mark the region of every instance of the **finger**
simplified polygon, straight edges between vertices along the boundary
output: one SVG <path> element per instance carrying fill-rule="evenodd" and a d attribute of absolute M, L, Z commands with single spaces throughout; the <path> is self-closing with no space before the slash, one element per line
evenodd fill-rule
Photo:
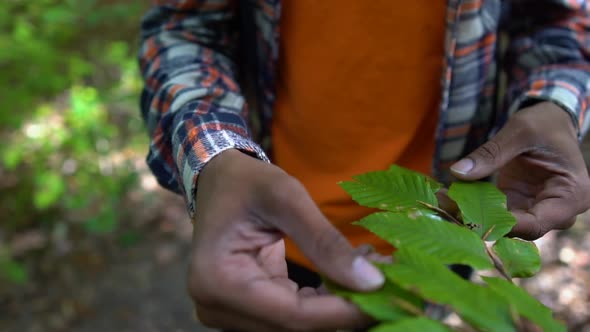
<path fill-rule="evenodd" d="M 235 331 L 252 332 L 276 332 L 279 327 L 266 324 L 260 320 L 249 318 L 239 313 L 234 311 L 220 310 L 207 307 L 196 307 L 196 315 L 199 322 L 205 326 L 218 329 Z"/>
<path fill-rule="evenodd" d="M 520 191 L 511 189 L 506 189 L 498 188 L 506 195 L 507 201 L 507 208 L 510 210 L 528 210 L 532 208 L 535 204 L 536 198 L 530 194 L 525 194 Z"/>
<path fill-rule="evenodd" d="M 365 291 L 376 290 L 384 284 L 384 278 L 381 272 L 366 259 L 355 251 L 348 241 L 324 216 L 301 185 L 297 185 L 296 189 L 292 189 L 288 196 L 281 199 L 278 207 L 282 213 L 278 214 L 278 227 L 294 241 L 304 254 L 324 275 L 342 286 L 356 290 Z"/>
<path fill-rule="evenodd" d="M 286 278 L 288 278 L 287 269 L 287 264 L 285 258 L 285 246 L 284 239 L 281 239 L 275 243 L 262 247 L 256 258 L 258 264 L 268 275 Z"/>
<path fill-rule="evenodd" d="M 393 261 L 393 259 L 391 255 L 382 255 L 378 253 L 372 253 L 365 256 L 369 261 L 377 263 L 386 264 L 391 264 Z"/>
<path fill-rule="evenodd" d="M 527 143 L 526 137 L 521 136 L 516 124 L 510 122 L 492 138 L 467 156 L 451 166 L 451 172 L 458 178 L 462 180 L 476 180 L 484 178 L 491 175 L 518 155 L 521 154 L 526 147 Z"/>
<path fill-rule="evenodd" d="M 329 295 L 331 294 L 329 290 L 327 288 L 323 282 L 316 290 L 319 296 L 320 295 Z"/>
<path fill-rule="evenodd" d="M 304 287 L 300 289 L 299 288 L 298 294 L 299 296 L 304 297 L 308 297 L 315 296 L 319 295 L 317 290 L 311 287 Z"/>
<path fill-rule="evenodd" d="M 239 308 L 243 314 L 256 320 L 260 320 L 272 325 L 278 326 L 290 330 L 302 330 L 345 329 L 361 327 L 370 321 L 368 317 L 362 313 L 352 304 L 337 296 L 302 296 L 287 290 L 283 287 L 275 284 L 268 280 L 256 280 L 239 290 L 241 296 L 232 298 L 228 306 Z"/>
<path fill-rule="evenodd" d="M 389 255 L 383 255 L 375 251 L 375 248 L 371 245 L 367 244 L 363 244 L 353 249 L 353 251 L 355 254 L 364 256 L 368 261 L 376 263 L 391 263 L 393 258 Z"/>
<path fill-rule="evenodd" d="M 368 255 L 375 252 L 375 248 L 371 245 L 367 244 L 363 244 L 353 249 L 353 252 L 357 255 L 367 256 Z"/>
<path fill-rule="evenodd" d="M 283 287 L 288 291 L 292 293 L 295 293 L 299 291 L 299 287 L 296 282 L 293 281 L 287 278 L 272 278 L 271 280 L 278 285 L 282 286 Z"/>
<path fill-rule="evenodd" d="M 334 227 L 325 221 L 313 226 L 313 224 L 301 225 L 301 229 L 292 236 L 295 242 L 303 252 L 320 271 L 330 279 L 345 287 L 361 291 L 370 291 L 380 288 L 384 282 L 384 278 L 380 271 L 373 265 L 362 255 L 355 254 L 347 239 L 342 236 Z M 312 229 L 309 232 L 310 236 L 304 237 L 306 225 Z"/>
<path fill-rule="evenodd" d="M 208 302 L 206 306 L 196 303 L 198 319 L 206 326 L 245 331 L 312 331 L 330 329 L 346 329 L 362 327 L 369 323 L 370 319 L 352 304 L 337 296 L 320 296 L 314 295 L 314 289 L 305 289 L 302 294 L 285 288 L 283 284 L 271 279 L 261 278 L 223 285 L 226 292 L 213 303 Z"/>
<path fill-rule="evenodd" d="M 519 237 L 528 240 L 535 240 L 541 237 L 551 230 L 566 229 L 570 227 L 574 224 L 576 215 L 575 209 L 572 209 L 568 201 L 562 198 L 550 198 L 541 201 L 528 210 L 517 210 L 512 212 L 516 219 L 517 223 L 508 236 Z"/>

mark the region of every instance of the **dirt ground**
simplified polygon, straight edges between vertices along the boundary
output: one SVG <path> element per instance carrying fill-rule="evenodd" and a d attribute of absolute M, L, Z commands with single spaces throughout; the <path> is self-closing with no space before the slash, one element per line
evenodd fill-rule
<path fill-rule="evenodd" d="M 199 325 L 193 314 L 191 302 L 186 292 L 185 279 L 192 227 L 189 221 L 181 198 L 156 188 L 149 177 L 143 177 L 143 184 L 153 190 L 148 196 L 138 192 L 129 196 L 129 208 L 138 210 L 134 220 L 125 221 L 116 234 L 99 238 L 80 236 L 77 241 L 54 244 L 51 250 L 35 250 L 35 244 L 44 243 L 39 231 L 23 234 L 12 246 L 25 251 L 39 264 L 35 267 L 33 281 L 23 287 L 0 285 L 0 332 L 15 332 L 77 331 L 86 332 L 118 331 L 125 332 L 196 332 L 211 331 Z M 536 277 L 523 282 L 524 286 L 568 324 L 568 332 L 590 332 L 590 214 L 580 216 L 574 229 L 549 235 L 537 242 L 543 254 L 544 268 Z M 583 146 L 590 162 L 590 140 Z"/>
<path fill-rule="evenodd" d="M 75 244 L 77 250 L 65 250 L 65 254 L 39 258 L 43 264 L 37 273 L 49 279 L 41 281 L 36 280 L 25 288 L 2 289 L 0 300 L 0 332 L 15 332 L 75 331 L 86 332 L 110 331 L 175 332 L 191 331 L 195 332 L 210 331 L 199 325 L 194 316 L 185 285 L 186 268 L 192 228 L 181 198 L 158 189 L 153 205 L 141 212 L 144 218 L 145 225 L 124 225 L 141 236 L 131 245 L 121 245 L 120 237 L 114 236 L 99 240 L 90 238 Z"/>

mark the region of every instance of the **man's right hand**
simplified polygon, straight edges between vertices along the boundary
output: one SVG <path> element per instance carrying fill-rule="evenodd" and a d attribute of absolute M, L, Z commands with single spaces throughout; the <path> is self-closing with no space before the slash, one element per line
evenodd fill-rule
<path fill-rule="evenodd" d="M 361 327 L 369 321 L 355 306 L 336 296 L 320 294 L 313 288 L 298 289 L 294 281 L 288 280 L 283 237 L 288 235 L 325 276 L 345 287 L 361 291 L 377 290 L 384 282 L 382 274 L 350 245 L 348 241 L 328 222 L 300 183 L 276 166 L 257 160 L 236 150 L 228 150 L 215 157 L 208 163 L 199 176 L 192 257 L 188 283 L 190 293 L 195 303 L 197 315 L 201 322 L 210 327 L 242 331 L 307 331 L 330 330 Z"/>

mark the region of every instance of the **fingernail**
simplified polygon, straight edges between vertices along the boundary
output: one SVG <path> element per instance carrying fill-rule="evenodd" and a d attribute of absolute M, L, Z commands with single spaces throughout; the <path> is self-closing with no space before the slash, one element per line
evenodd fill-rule
<path fill-rule="evenodd" d="M 469 158 L 465 158 L 452 165 L 451 168 L 452 171 L 459 174 L 464 175 L 468 174 L 474 167 L 474 162 L 473 160 Z"/>
<path fill-rule="evenodd" d="M 363 257 L 359 255 L 353 262 L 353 271 L 355 278 L 359 284 L 359 287 L 364 290 L 373 290 L 378 288 L 383 284 L 385 280 L 383 275 L 375 266 L 370 263 Z"/>

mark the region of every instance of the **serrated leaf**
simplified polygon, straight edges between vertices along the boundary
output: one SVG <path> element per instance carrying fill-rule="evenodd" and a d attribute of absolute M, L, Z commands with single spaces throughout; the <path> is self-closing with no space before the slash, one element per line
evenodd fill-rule
<path fill-rule="evenodd" d="M 394 264 L 384 267 L 386 277 L 406 289 L 414 292 L 428 300 L 439 304 L 448 305 L 453 309 L 466 321 L 476 326 L 482 331 L 499 332 L 515 331 L 508 302 L 501 296 L 497 294 L 487 287 L 474 284 L 456 275 L 442 264 L 435 258 L 417 250 L 402 248 L 395 253 Z"/>
<path fill-rule="evenodd" d="M 542 328 L 543 331 L 559 332 L 567 330 L 559 321 L 553 319 L 551 311 L 536 299 L 530 295 L 523 289 L 503 279 L 490 277 L 483 277 L 483 279 L 492 290 L 506 299 L 520 315 Z"/>
<path fill-rule="evenodd" d="M 507 234 L 516 223 L 514 216 L 506 209 L 506 198 L 504 194 L 491 183 L 479 182 L 468 183 L 462 182 L 455 182 L 449 187 L 448 196 L 456 202 L 460 210 L 463 217 L 463 221 L 469 226 L 481 237 L 487 234 L 486 240 L 491 241 L 497 240 Z"/>
<path fill-rule="evenodd" d="M 453 331 L 443 324 L 439 322 L 427 318 L 422 317 L 418 318 L 411 318 L 400 320 L 399 322 L 382 324 L 370 330 L 369 332 L 449 332 Z"/>
<path fill-rule="evenodd" d="M 419 173 L 394 165 L 386 171 L 379 171 L 371 172 L 359 175 L 353 177 L 354 181 L 341 182 L 340 185 L 345 191 L 349 193 L 356 202 L 364 206 L 390 211 L 400 211 L 414 207 L 424 208 L 418 201 L 421 201 L 438 207 L 438 203 L 435 194 L 441 187 L 439 183 L 428 177 Z"/>
<path fill-rule="evenodd" d="M 414 210 L 406 213 L 400 212 L 379 212 L 368 216 L 356 223 L 367 229 L 398 248 L 407 248 L 419 250 L 435 257 L 443 264 L 466 264 L 478 269 L 493 269 L 493 264 L 486 252 L 484 242 L 474 233 L 465 228 L 445 221 L 441 221 L 432 215 L 419 210 Z"/>
<path fill-rule="evenodd" d="M 331 293 L 347 299 L 358 306 L 363 312 L 379 321 L 395 321 L 412 315 L 401 306 L 405 305 L 409 305 L 420 309 L 423 305 L 421 300 L 413 294 L 396 285 L 390 281 L 386 281 L 385 285 L 377 291 L 365 293 L 348 290 L 325 279 L 324 284 Z"/>
<path fill-rule="evenodd" d="M 493 250 L 502 262 L 505 270 L 511 277 L 524 278 L 530 277 L 538 273 L 541 268 L 541 259 L 539 251 L 535 244 L 531 242 L 513 238 L 501 238 L 493 245 Z"/>

